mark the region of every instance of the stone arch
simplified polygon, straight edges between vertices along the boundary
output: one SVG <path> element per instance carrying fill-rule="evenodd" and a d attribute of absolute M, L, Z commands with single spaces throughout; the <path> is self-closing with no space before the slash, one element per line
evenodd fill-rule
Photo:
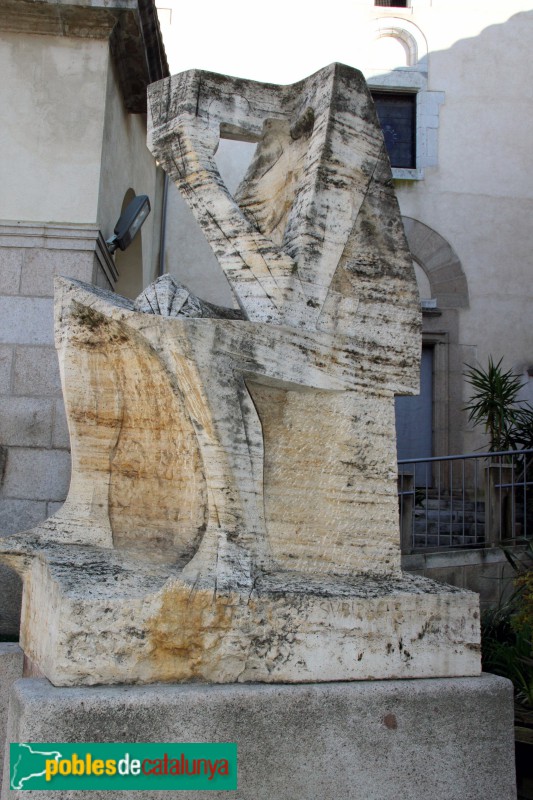
<path fill-rule="evenodd" d="M 377 37 L 376 43 L 385 38 L 392 38 L 400 43 L 405 51 L 406 55 L 406 62 L 405 66 L 411 67 L 416 65 L 418 62 L 418 50 L 416 42 L 406 31 L 398 28 L 389 28 L 391 29 L 380 30 Z"/>
<path fill-rule="evenodd" d="M 403 39 L 392 34 L 384 33 L 375 40 L 373 48 L 373 55 L 375 64 L 382 68 L 393 69 L 400 67 L 411 67 L 416 57 L 416 52 L 413 56 L 412 50 L 409 46 Z"/>
<path fill-rule="evenodd" d="M 467 280 L 459 258 L 447 240 L 430 227 L 413 218 L 404 216 L 403 221 L 407 240 L 414 260 L 424 271 L 430 283 L 432 296 L 437 302 L 437 307 L 442 309 L 461 308 L 466 308 L 469 304 Z"/>
<path fill-rule="evenodd" d="M 385 37 L 390 37 L 398 40 L 403 46 L 406 51 L 407 57 L 407 67 L 415 67 L 419 62 L 427 57 L 428 49 L 427 42 L 423 33 L 418 27 L 409 21 L 393 17 L 384 17 L 376 21 L 375 38 L 378 40 Z"/>
<path fill-rule="evenodd" d="M 143 288 L 143 268 L 142 245 L 142 232 L 140 229 L 129 246 L 125 251 L 117 250 L 115 254 L 115 263 L 119 277 L 115 286 L 115 291 L 119 294 L 130 299 L 135 299 L 141 292 Z M 127 206 L 136 196 L 133 189 L 129 187 L 124 196 L 121 209 L 121 214 Z"/>

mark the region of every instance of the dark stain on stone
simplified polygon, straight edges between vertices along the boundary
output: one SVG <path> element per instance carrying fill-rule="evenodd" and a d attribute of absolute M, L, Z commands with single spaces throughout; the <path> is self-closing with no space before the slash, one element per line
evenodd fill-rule
<path fill-rule="evenodd" d="M 383 724 L 390 730 L 397 730 L 398 725 L 396 716 L 392 713 L 387 713 L 383 718 Z"/>
<path fill-rule="evenodd" d="M 82 325 L 88 328 L 92 331 L 98 330 L 102 325 L 106 325 L 107 321 L 106 317 L 104 315 L 92 308 L 79 305 L 73 315 L 74 318 Z"/>
<path fill-rule="evenodd" d="M 291 139 L 296 140 L 300 138 L 304 135 L 309 135 L 313 129 L 315 121 L 315 114 L 312 107 L 308 107 L 304 113 L 290 129 Z"/>

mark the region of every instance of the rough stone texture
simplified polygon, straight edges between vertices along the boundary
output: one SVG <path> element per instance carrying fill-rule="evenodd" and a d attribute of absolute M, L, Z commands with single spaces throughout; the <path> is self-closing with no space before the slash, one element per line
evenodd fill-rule
<path fill-rule="evenodd" d="M 11 344 L 0 344 L 0 393 L 3 397 L 0 407 L 0 537 L 33 527 L 46 519 L 47 502 L 63 502 L 68 490 L 70 469 L 69 448 L 70 444 L 61 394 L 59 367 L 53 339 L 53 279 L 56 274 L 69 274 L 95 283 L 100 277 L 109 289 L 117 274 L 99 230 L 91 226 L 18 223 L 2 222 L 0 228 L 0 339 Z M 20 618 L 21 582 L 16 573 L 2 566 L 0 578 L 0 632 L 11 635 L 18 633 Z"/>
<path fill-rule="evenodd" d="M 53 343 L 52 312 L 52 300 L 47 298 L 0 296 L 0 339 L 5 343 L 38 345 L 43 344 L 49 344 Z"/>
<path fill-rule="evenodd" d="M 23 665 L 23 652 L 17 644 L 11 643 L 0 642 L 0 782 L 2 781 L 4 754 L 7 736 L 9 700 L 13 683 L 22 677 Z"/>
<path fill-rule="evenodd" d="M 85 280 L 92 265 L 91 253 L 81 253 L 70 250 L 59 250 L 32 248 L 25 251 L 20 284 L 20 294 L 38 297 L 54 297 L 54 278 L 59 275 L 66 275 L 75 279 Z"/>
<path fill-rule="evenodd" d="M 62 502 L 51 502 L 47 504 L 48 517 L 49 516 L 51 516 L 59 511 L 63 504 Z"/>
<path fill-rule="evenodd" d="M 0 564 L 0 635 L 16 636 L 19 632 L 20 623 L 22 588 L 22 583 L 20 578 L 14 570 Z M 2 498 L 0 505 L 0 535 L 7 535 L 33 527 L 43 521 L 46 517 L 46 503 L 39 501 L 33 501 L 9 498 Z"/>
<path fill-rule="evenodd" d="M 4 395 L 9 394 L 11 387 L 11 375 L 13 356 L 13 347 L 8 345 L 0 345 L 0 395 Z"/>
<path fill-rule="evenodd" d="M 52 347 L 17 346 L 15 355 L 13 381 L 13 393 L 17 396 L 61 396 L 61 387 L 56 350 Z"/>
<path fill-rule="evenodd" d="M 334 64 L 293 87 L 278 87 L 193 71 L 159 83 L 151 89 L 152 148 L 194 209 L 240 306 L 240 313 L 208 304 L 165 277 L 133 302 L 76 281 L 56 280 L 56 338 L 72 447 L 72 475 L 68 499 L 56 515 L 30 533 L 1 541 L 4 560 L 25 577 L 21 638 L 25 652 L 56 685 L 195 680 L 289 682 L 479 674 L 479 619 L 476 596 L 401 573 L 397 506 L 394 395 L 417 391 L 420 325 L 416 284 L 395 198 L 381 131 L 362 75 L 350 68 Z M 229 135 L 259 140 L 256 155 L 234 199 L 222 184 L 212 157 L 221 126 Z"/>
<path fill-rule="evenodd" d="M 4 446 L 32 447 L 45 447 L 50 446 L 52 422 L 54 407 L 53 401 L 48 399 L 25 397 L 6 397 L 2 402 L 2 413 L 0 419 L 0 440 Z"/>
<path fill-rule="evenodd" d="M 19 250 L 0 250 L 0 295 L 18 295 L 19 289 L 23 255 Z"/>
<path fill-rule="evenodd" d="M 13 498 L 3 499 L 0 509 L 0 530 L 3 535 L 7 535 L 31 528 L 37 525 L 46 518 L 46 505 L 44 501 L 29 500 L 25 500 Z"/>
<path fill-rule="evenodd" d="M 61 689 L 52 688 L 47 681 L 24 679 L 15 685 L 12 697 L 8 738 L 13 741 L 206 742 L 238 742 L 238 790 L 230 795 L 240 800 L 398 800 L 515 800 L 512 688 L 507 680 L 486 674 L 480 678 L 319 684 L 303 686 L 168 686 Z M 161 797 L 190 800 L 198 793 L 183 791 L 138 791 L 134 796 L 140 800 Z M 48 791 L 31 794 L 37 800 L 74 800 L 84 793 Z M 2 799 L 24 798 L 24 792 L 9 792 L 6 779 Z M 93 800 L 107 800 L 108 792 L 92 791 Z M 209 792 L 210 797 L 224 799 L 229 792 Z M 115 792 L 113 797 L 125 797 L 127 792 Z"/>
<path fill-rule="evenodd" d="M 418 351 L 416 290 L 379 124 L 361 73 L 339 64 L 328 67 L 296 85 L 280 87 L 196 71 L 185 72 L 149 87 L 150 124 L 149 145 L 192 207 L 241 305 L 251 321 L 284 322 L 294 327 L 348 334 L 374 350 L 403 341 L 404 359 L 394 357 L 396 385 L 409 392 L 416 384 Z M 234 199 L 223 184 L 213 157 L 222 128 L 226 136 L 259 142 L 256 155 Z"/>
<path fill-rule="evenodd" d="M 54 500 L 59 501 L 64 499 L 68 490 L 69 480 L 70 460 L 68 452 L 61 450 L 51 450 L 17 447 L 10 450 L 4 478 L 3 493 L 9 498 L 23 497 L 32 500 Z"/>

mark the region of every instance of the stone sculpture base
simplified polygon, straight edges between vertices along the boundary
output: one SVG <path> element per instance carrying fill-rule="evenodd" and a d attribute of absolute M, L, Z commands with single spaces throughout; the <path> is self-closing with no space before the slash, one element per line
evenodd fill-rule
<path fill-rule="evenodd" d="M 214 683 L 260 682 L 275 683 L 470 676 L 480 675 L 478 595 L 404 573 L 385 577 L 366 575 L 316 577 L 288 571 L 258 576 L 253 587 L 232 587 L 224 592 L 219 586 L 192 586 L 164 565 L 143 564 L 118 551 L 70 546 L 66 548 L 48 546 L 34 562 L 25 583 L 20 645 L 31 662 L 56 686 L 195 681 Z M 31 536 L 24 534 L 26 548 Z"/>
<path fill-rule="evenodd" d="M 99 741 L 238 742 L 238 792 L 209 792 L 211 799 L 234 797 L 238 800 L 378 800 L 515 800 L 512 687 L 507 680 L 487 674 L 477 678 L 467 678 L 295 685 L 159 685 L 127 687 L 53 688 L 47 680 L 24 679 L 15 684 L 11 702 L 8 741 L 61 742 Z M 136 791 L 134 800 L 150 800 L 159 795 L 167 800 L 192 800 L 198 792 L 180 791 Z M 75 800 L 84 792 L 33 791 L 33 800 Z M 24 792 L 9 792 L 5 778 L 1 800 L 23 799 Z M 90 800 L 109 800 L 109 792 L 91 791 Z M 128 793 L 114 792 L 115 799 Z"/>

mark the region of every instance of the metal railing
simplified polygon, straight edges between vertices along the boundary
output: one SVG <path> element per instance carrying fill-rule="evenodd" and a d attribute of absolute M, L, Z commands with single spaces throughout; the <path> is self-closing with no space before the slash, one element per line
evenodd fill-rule
<path fill-rule="evenodd" d="M 533 537 L 533 449 L 406 460 L 398 460 L 398 486 L 402 551 L 406 553 L 444 549 L 494 547 L 503 542 L 511 543 Z"/>

